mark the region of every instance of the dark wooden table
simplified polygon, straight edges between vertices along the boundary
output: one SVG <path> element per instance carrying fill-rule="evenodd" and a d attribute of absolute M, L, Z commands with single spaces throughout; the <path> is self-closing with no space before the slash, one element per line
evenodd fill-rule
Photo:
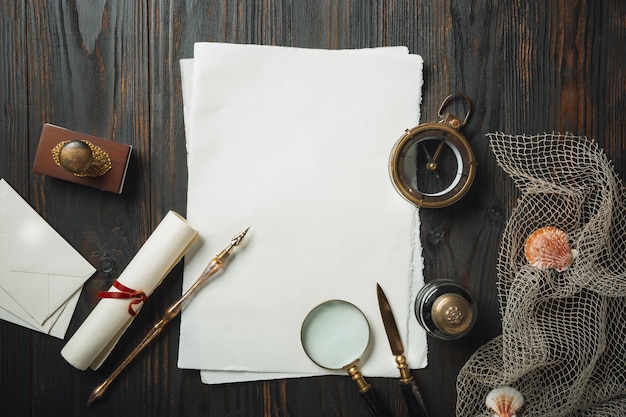
<path fill-rule="evenodd" d="M 86 284 L 67 335 L 72 335 L 97 302 L 97 292 L 110 286 L 170 208 L 184 214 L 186 209 L 186 167 L 179 59 L 192 56 L 194 41 L 249 43 L 337 49 L 405 44 L 425 60 L 422 120 L 435 120 L 440 101 L 451 92 L 462 92 L 471 98 L 475 108 L 466 130 L 479 161 L 478 176 L 469 194 L 452 208 L 421 211 L 426 280 L 449 277 L 466 285 L 476 295 L 479 311 L 478 324 L 468 337 L 451 343 L 429 339 L 429 366 L 414 372 L 433 416 L 454 416 L 456 373 L 475 349 L 500 332 L 495 270 L 502 231 L 519 194 L 492 156 L 485 134 L 494 131 L 531 134 L 556 131 L 595 138 L 615 164 L 618 175 L 626 173 L 625 147 L 626 121 L 626 3 L 621 0 L 607 1 L 377 0 L 154 1 L 0 1 L 0 173 L 58 232 L 99 270 Z M 1 321 L 0 326 L 0 414 L 10 416 L 358 416 L 367 415 L 348 377 L 324 377 L 208 386 L 201 383 L 198 372 L 177 369 L 178 319 L 133 363 L 101 401 L 88 408 L 86 401 L 92 389 L 117 365 L 180 293 L 182 268 L 180 264 L 155 292 L 106 364 L 98 372 L 74 370 L 59 354 L 66 342 Z M 108 193 L 31 173 L 42 124 L 47 122 L 133 146 L 134 151 L 123 195 Z M 373 378 L 373 382 L 396 416 L 407 415 L 395 379 Z"/>

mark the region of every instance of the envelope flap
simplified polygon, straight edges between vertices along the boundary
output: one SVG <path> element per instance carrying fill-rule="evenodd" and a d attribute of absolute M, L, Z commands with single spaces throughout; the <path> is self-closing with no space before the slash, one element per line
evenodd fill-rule
<path fill-rule="evenodd" d="M 29 323 L 32 318 L 40 326 L 53 317 L 79 290 L 85 281 L 96 271 L 91 265 L 49 225 L 9 185 L 5 180 L 0 180 L 0 288 L 21 308 L 10 311 Z"/>
<path fill-rule="evenodd" d="M 96 270 L 39 215 L 28 203 L 12 190 L 6 181 L 0 179 L 0 193 L 2 200 L 0 207 L 0 218 L 4 219 L 3 223 L 9 243 L 8 248 L 9 252 L 8 263 L 9 269 L 13 271 L 76 277 L 88 278 Z"/>
<path fill-rule="evenodd" d="M 48 276 L 44 274 L 18 273 L 11 274 L 11 279 L 4 279 L 0 281 L 3 288 L 27 313 L 41 325 L 49 315 L 49 301 L 47 297 L 48 289 Z"/>

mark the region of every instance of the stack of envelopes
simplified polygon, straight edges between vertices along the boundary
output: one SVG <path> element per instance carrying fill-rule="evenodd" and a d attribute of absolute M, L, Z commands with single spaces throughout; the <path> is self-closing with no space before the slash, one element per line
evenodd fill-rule
<path fill-rule="evenodd" d="M 60 338 L 64 338 L 79 298 L 84 283 L 96 270 L 66 241 L 2 178 L 0 184 L 0 319 Z"/>
<path fill-rule="evenodd" d="M 400 328 L 412 369 L 426 366 L 426 337 L 412 315 L 411 301 L 423 283 L 418 211 L 395 192 L 388 175 L 388 154 L 404 130 L 418 124 L 422 82 L 422 58 L 401 47 L 348 50 L 321 50 L 268 46 L 197 43 L 193 58 L 181 61 L 183 82 L 188 163 L 188 219 L 200 232 L 203 241 L 196 252 L 186 257 L 183 291 L 190 287 L 210 259 L 239 231 L 250 225 L 245 247 L 240 249 L 224 270 L 183 310 L 178 367 L 202 370 L 203 382 L 213 383 L 333 373 L 310 362 L 300 344 L 301 321 L 314 306 L 329 299 L 342 299 L 357 305 L 367 317 L 373 334 L 369 352 L 360 366 L 365 376 L 398 376 L 377 306 L 376 282 L 385 289 Z"/>

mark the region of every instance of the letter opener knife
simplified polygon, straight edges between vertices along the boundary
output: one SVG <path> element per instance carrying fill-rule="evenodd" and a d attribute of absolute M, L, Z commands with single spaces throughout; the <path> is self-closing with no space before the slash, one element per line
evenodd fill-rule
<path fill-rule="evenodd" d="M 420 391 L 410 370 L 406 362 L 406 358 L 404 354 L 404 348 L 394 316 L 387 298 L 380 285 L 377 283 L 377 293 L 380 312 L 389 343 L 400 373 L 400 379 L 399 384 L 405 400 L 409 413 L 410 417 L 428 417 L 428 413 L 425 407 Z"/>

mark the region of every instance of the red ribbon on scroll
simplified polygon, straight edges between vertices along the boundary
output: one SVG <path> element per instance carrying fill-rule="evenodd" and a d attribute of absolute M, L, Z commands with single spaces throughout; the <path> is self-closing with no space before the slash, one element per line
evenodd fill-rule
<path fill-rule="evenodd" d="M 129 299 L 133 299 L 129 304 L 128 311 L 131 316 L 135 316 L 137 314 L 132 306 L 146 301 L 148 297 L 143 291 L 137 291 L 129 288 L 125 286 L 116 280 L 113 282 L 113 286 L 121 292 L 114 292 L 106 291 L 98 293 L 98 297 L 101 298 Z"/>

